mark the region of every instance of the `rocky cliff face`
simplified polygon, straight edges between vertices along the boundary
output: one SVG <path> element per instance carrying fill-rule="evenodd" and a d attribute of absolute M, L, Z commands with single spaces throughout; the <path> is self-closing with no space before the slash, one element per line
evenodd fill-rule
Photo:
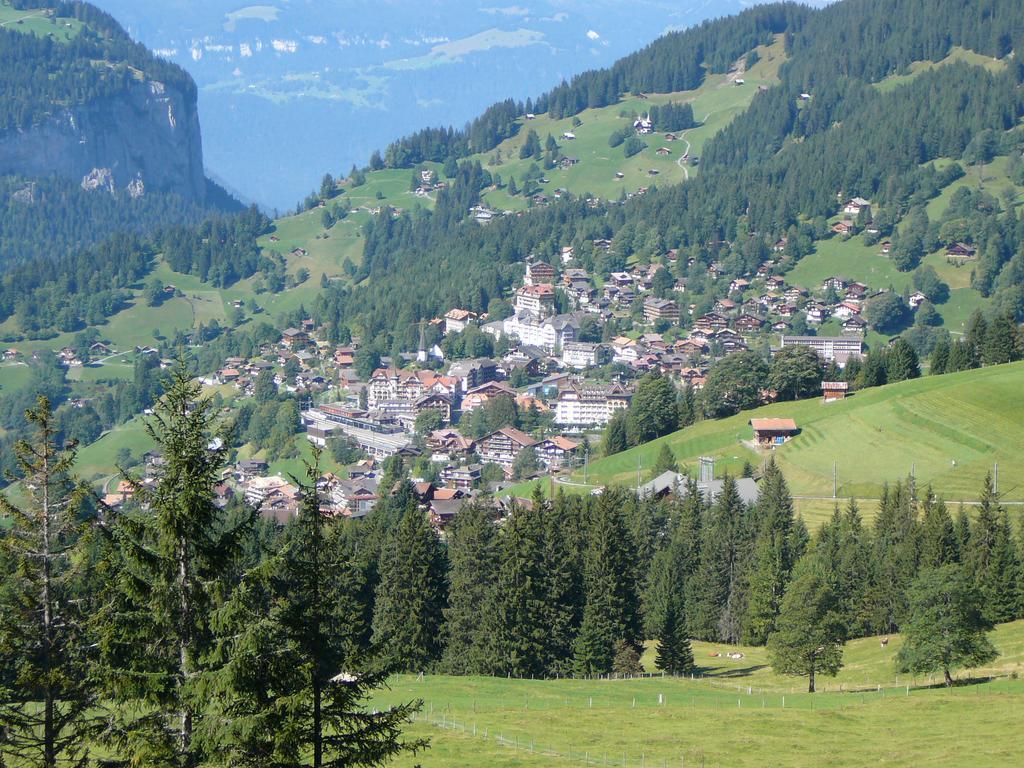
<path fill-rule="evenodd" d="M 206 183 L 204 174 L 200 125 L 195 102 L 176 90 L 154 80 L 141 80 L 116 97 L 58 110 L 46 121 L 25 131 L 10 131 L 0 135 L 0 174 L 31 176 L 57 175 L 82 182 L 83 188 L 97 190 L 125 190 L 135 196 L 151 191 L 175 193 L 189 200 L 202 201 L 205 197 Z"/>

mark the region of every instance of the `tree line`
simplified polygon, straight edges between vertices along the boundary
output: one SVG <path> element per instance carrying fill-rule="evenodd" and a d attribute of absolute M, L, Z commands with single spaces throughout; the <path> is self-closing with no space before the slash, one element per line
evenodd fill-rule
<path fill-rule="evenodd" d="M 865 523 L 856 500 L 837 510 L 813 538 L 796 512 L 783 472 L 769 460 L 749 504 L 729 475 L 710 493 L 685 475 L 666 497 L 640 496 L 626 488 L 607 488 L 598 496 L 536 495 L 503 511 L 485 497 L 466 504 L 441 537 L 405 480 L 361 523 L 321 513 L 318 456 L 307 467 L 298 517 L 281 530 L 257 522 L 257 510 L 242 503 L 218 506 L 213 498 L 231 444 L 231 430 L 180 362 L 147 428 L 165 462 L 153 485 L 127 476 L 135 495 L 119 513 L 103 507 L 72 475 L 74 447 L 61 443 L 45 396 L 27 414 L 35 436 L 15 448 L 26 502 L 0 501 L 12 524 L 0 538 L 0 706 L 6 727 L 0 734 L 5 752 L 47 767 L 62 759 L 92 759 L 99 744 L 107 759 L 173 766 L 244 764 L 374 765 L 403 750 L 424 746 L 400 736 L 416 702 L 382 711 L 371 709 L 369 697 L 395 671 L 535 677 L 636 674 L 645 640 L 655 642 L 657 667 L 673 675 L 695 669 L 690 639 L 767 645 L 778 671 L 809 676 L 837 670 L 845 639 L 906 630 L 911 639 L 899 662 L 912 671 L 949 670 L 992 657 L 983 635 L 994 623 L 1022 617 L 1020 539 L 988 476 L 972 516 L 962 504 L 955 514 L 929 489 L 918 490 L 913 478 L 884 487 L 873 523 Z M 924 640 L 953 618 L 960 622 L 959 646 L 940 652 Z M 959 605 L 957 612 L 935 612 L 942 601 Z"/>

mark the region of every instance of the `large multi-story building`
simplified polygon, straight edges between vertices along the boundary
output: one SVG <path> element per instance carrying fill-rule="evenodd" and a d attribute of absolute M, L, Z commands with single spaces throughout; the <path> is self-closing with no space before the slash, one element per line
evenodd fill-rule
<path fill-rule="evenodd" d="M 594 426 L 602 426 L 608 423 L 617 410 L 628 408 L 632 394 L 620 384 L 604 385 L 594 385 L 583 383 L 575 383 L 559 392 L 555 412 L 555 422 L 563 427 L 582 428 Z"/>
<path fill-rule="evenodd" d="M 527 312 L 537 317 L 547 317 L 555 312 L 555 291 L 553 285 L 549 283 L 537 284 L 525 285 L 516 290 L 514 304 L 517 313 Z"/>
<path fill-rule="evenodd" d="M 654 323 L 657 321 L 665 321 L 671 323 L 678 323 L 680 316 L 680 311 L 678 305 L 675 301 L 667 299 L 649 298 L 644 301 L 644 314 L 645 320 L 649 323 Z"/>
<path fill-rule="evenodd" d="M 427 395 L 434 394 L 443 394 L 453 398 L 457 395 L 459 383 L 457 378 L 450 376 L 442 376 L 431 370 L 408 371 L 392 367 L 375 371 L 367 384 L 367 401 L 370 409 L 376 409 L 383 403 L 393 401 L 407 401 L 414 402 Z"/>
<path fill-rule="evenodd" d="M 524 279 L 524 285 L 531 286 L 553 283 L 556 275 L 555 269 L 546 262 L 537 262 L 527 263 Z"/>
<path fill-rule="evenodd" d="M 536 441 L 528 435 L 511 427 L 506 427 L 490 434 L 476 442 L 476 451 L 483 462 L 499 464 L 507 470 L 511 468 L 519 452 L 525 448 L 535 445 Z"/>
<path fill-rule="evenodd" d="M 332 436 L 343 433 L 354 440 L 364 452 L 376 458 L 385 458 L 410 447 L 412 441 L 400 424 L 375 418 L 364 411 L 355 410 L 339 405 L 322 405 L 302 413 L 303 424 L 306 426 L 307 438 L 316 445 L 323 447 Z"/>
<path fill-rule="evenodd" d="M 814 349 L 825 362 L 835 361 L 840 367 L 844 366 L 848 360 L 854 357 L 859 358 L 863 353 L 863 342 L 860 338 L 842 337 L 807 336 L 788 336 L 782 335 L 781 340 L 781 347 L 804 346 Z"/>
<path fill-rule="evenodd" d="M 519 313 L 503 321 L 503 329 L 506 334 L 517 338 L 522 345 L 539 347 L 550 353 L 557 349 L 564 348 L 565 344 L 576 340 L 579 324 L 577 317 L 571 314 L 559 315 L 545 319 L 541 319 L 532 313 Z"/>

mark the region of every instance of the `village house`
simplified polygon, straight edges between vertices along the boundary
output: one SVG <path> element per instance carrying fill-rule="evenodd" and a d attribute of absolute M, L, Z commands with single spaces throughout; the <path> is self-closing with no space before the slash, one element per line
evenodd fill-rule
<path fill-rule="evenodd" d="M 310 340 L 308 335 L 304 330 L 293 328 L 288 328 L 282 332 L 282 337 L 281 342 L 282 346 L 291 351 L 305 348 L 309 344 Z"/>
<path fill-rule="evenodd" d="M 447 466 L 441 472 L 440 476 L 442 481 L 449 487 L 467 491 L 471 489 L 481 481 L 482 473 L 483 468 L 481 464 L 470 464 L 470 465 L 458 467 L 454 466 Z"/>
<path fill-rule="evenodd" d="M 445 334 L 463 332 L 472 321 L 477 319 L 476 313 L 460 308 L 453 308 L 446 313 L 444 317 L 444 328 L 443 330 Z"/>
<path fill-rule="evenodd" d="M 797 425 L 793 419 L 779 418 L 759 418 L 748 421 L 754 432 L 754 440 L 760 447 L 773 447 L 785 443 L 798 433 Z"/>
<path fill-rule="evenodd" d="M 915 310 L 919 308 L 922 303 L 927 300 L 927 296 L 923 292 L 917 291 L 908 297 L 908 303 L 911 308 Z"/>
<path fill-rule="evenodd" d="M 473 441 L 463 435 L 455 429 L 448 428 L 431 431 L 426 440 L 426 445 L 432 461 L 440 462 L 453 460 L 457 458 L 466 456 L 473 451 Z"/>
<path fill-rule="evenodd" d="M 821 385 L 823 394 L 823 401 L 827 403 L 837 400 L 841 400 L 845 398 L 848 391 L 849 386 L 848 382 L 842 381 L 823 381 Z"/>
<path fill-rule="evenodd" d="M 555 282 L 556 272 L 553 266 L 541 261 L 536 261 L 527 263 L 524 279 L 524 285 L 529 286 L 549 285 Z"/>
<path fill-rule="evenodd" d="M 488 382 L 466 391 L 461 402 L 461 409 L 463 413 L 469 413 L 482 407 L 489 401 L 497 397 L 507 397 L 511 399 L 515 397 L 515 391 L 501 382 Z"/>
<path fill-rule="evenodd" d="M 973 261 L 976 256 L 976 248 L 966 243 L 959 242 L 947 247 L 945 254 L 948 262 L 955 264 L 961 264 L 967 261 Z"/>
<path fill-rule="evenodd" d="M 851 221 L 844 220 L 838 222 L 831 227 L 831 232 L 844 236 L 849 236 L 852 232 L 854 228 L 854 223 Z"/>
<path fill-rule="evenodd" d="M 863 337 L 867 329 L 867 323 L 858 315 L 852 315 L 841 323 L 841 333 L 845 336 L 856 336 Z"/>
<path fill-rule="evenodd" d="M 554 436 L 541 441 L 534 446 L 537 456 L 549 471 L 555 471 L 572 465 L 577 452 L 580 447 L 579 443 L 562 436 Z"/>
<path fill-rule="evenodd" d="M 601 365 L 604 348 L 601 344 L 575 341 L 566 343 L 562 347 L 561 362 L 567 366 L 578 369 Z"/>
<path fill-rule="evenodd" d="M 862 210 L 870 206 L 870 202 L 862 197 L 854 197 L 846 202 L 842 210 L 845 215 L 854 216 L 854 217 L 859 216 Z"/>
<path fill-rule="evenodd" d="M 673 324 L 677 324 L 680 317 L 680 311 L 678 305 L 675 301 L 667 299 L 649 298 L 644 301 L 644 316 L 647 323 L 653 324 L 659 321 L 664 321 Z"/>
<path fill-rule="evenodd" d="M 497 362 L 488 358 L 475 358 L 456 361 L 448 368 L 447 377 L 456 380 L 458 392 L 464 393 L 485 383 L 498 380 L 499 376 Z"/>

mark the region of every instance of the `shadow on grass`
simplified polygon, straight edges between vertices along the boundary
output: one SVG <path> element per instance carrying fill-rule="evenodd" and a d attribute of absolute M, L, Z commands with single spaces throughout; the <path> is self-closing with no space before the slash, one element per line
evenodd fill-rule
<path fill-rule="evenodd" d="M 711 678 L 724 678 L 745 677 L 759 671 L 767 668 L 768 664 L 761 664 L 743 667 L 731 668 L 726 669 L 720 668 L 702 668 L 698 667 L 698 672 L 702 677 Z"/>

